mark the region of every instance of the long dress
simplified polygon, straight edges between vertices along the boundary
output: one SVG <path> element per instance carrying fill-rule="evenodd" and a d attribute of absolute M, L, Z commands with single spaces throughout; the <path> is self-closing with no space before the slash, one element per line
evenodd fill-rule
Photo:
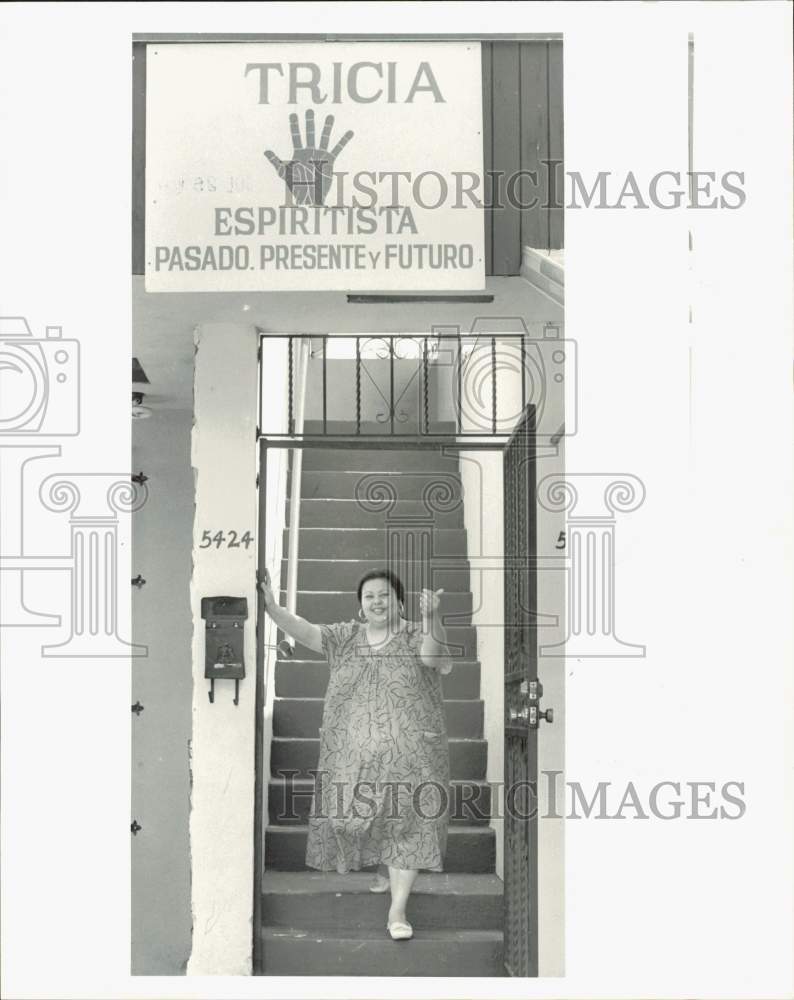
<path fill-rule="evenodd" d="M 422 639 L 419 625 L 410 622 L 379 649 L 370 647 L 362 624 L 352 621 L 320 626 L 330 671 L 320 735 L 320 751 L 313 804 L 310 812 L 306 856 L 307 867 L 343 873 L 382 864 L 405 869 L 443 870 L 449 819 L 449 752 L 439 670 L 425 665 L 419 655 Z"/>

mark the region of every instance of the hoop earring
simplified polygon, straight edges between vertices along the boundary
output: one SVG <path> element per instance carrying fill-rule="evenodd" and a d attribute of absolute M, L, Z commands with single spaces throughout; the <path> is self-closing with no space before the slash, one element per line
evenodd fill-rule
<path fill-rule="evenodd" d="M 366 617 L 363 613 L 363 609 L 359 608 L 358 615 L 359 620 L 363 622 L 366 621 Z"/>
<path fill-rule="evenodd" d="M 405 608 L 404 604 L 400 601 L 400 616 L 405 619 Z"/>

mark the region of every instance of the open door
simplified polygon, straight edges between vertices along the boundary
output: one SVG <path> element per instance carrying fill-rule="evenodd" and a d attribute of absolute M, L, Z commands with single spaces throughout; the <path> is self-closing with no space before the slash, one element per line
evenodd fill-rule
<path fill-rule="evenodd" d="M 536 462 L 535 407 L 529 404 L 503 451 L 505 572 L 504 577 L 504 647 L 505 655 L 504 778 L 505 802 L 504 849 L 505 914 L 504 929 L 504 960 L 508 975 L 522 977 L 538 976 L 538 940 L 537 735 L 541 716 L 551 721 L 551 712 L 540 713 L 541 686 L 537 676 L 537 627 Z"/>

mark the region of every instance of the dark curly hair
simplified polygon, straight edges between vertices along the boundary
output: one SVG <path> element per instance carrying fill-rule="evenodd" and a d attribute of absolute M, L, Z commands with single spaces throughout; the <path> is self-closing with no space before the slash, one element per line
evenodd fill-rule
<path fill-rule="evenodd" d="M 364 585 L 368 582 L 375 579 L 385 579 L 388 581 L 401 604 L 405 604 L 405 589 L 403 583 L 396 574 L 389 570 L 385 569 L 374 569 L 366 572 L 359 581 L 357 587 L 357 596 L 359 604 L 361 604 L 361 596 Z"/>

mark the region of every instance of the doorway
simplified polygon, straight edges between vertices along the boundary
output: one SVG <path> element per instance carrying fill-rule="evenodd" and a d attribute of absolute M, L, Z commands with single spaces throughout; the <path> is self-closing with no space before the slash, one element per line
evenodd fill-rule
<path fill-rule="evenodd" d="M 534 467 L 535 405 L 526 403 L 522 418 L 509 436 L 502 434 L 474 435 L 462 443 L 460 417 L 449 426 L 443 427 L 429 419 L 428 391 L 421 388 L 432 385 L 428 376 L 427 349 L 419 351 L 419 408 L 413 434 L 399 433 L 406 429 L 395 427 L 397 410 L 394 395 L 387 399 L 386 420 L 374 428 L 363 421 L 359 401 L 353 420 L 347 428 L 329 418 L 326 408 L 328 377 L 325 362 L 318 386 L 322 384 L 322 419 L 297 433 L 295 393 L 288 403 L 287 435 L 260 438 L 260 519 L 259 530 L 260 550 L 259 573 L 266 564 L 265 496 L 268 454 L 275 449 L 290 448 L 293 454 L 309 460 L 304 472 L 309 478 L 305 494 L 300 497 L 310 521 L 301 521 L 301 531 L 314 533 L 303 537 L 301 545 L 310 544 L 303 552 L 316 558 L 324 553 L 315 547 L 325 544 L 321 536 L 323 526 L 316 519 L 324 501 L 341 501 L 342 497 L 321 496 L 324 484 L 335 482 L 331 491 L 347 490 L 344 498 L 350 501 L 357 499 L 350 492 L 351 482 L 343 483 L 345 472 L 334 468 L 331 452 L 342 455 L 349 474 L 358 473 L 358 485 L 366 479 L 367 473 L 378 472 L 382 475 L 384 470 L 367 464 L 390 453 L 396 456 L 426 456 L 418 462 L 432 469 L 438 464 L 435 456 L 451 456 L 462 450 L 485 450 L 503 452 L 505 471 L 505 556 L 510 552 L 512 570 L 503 572 L 505 607 L 504 629 L 505 641 L 505 707 L 503 728 L 505 772 L 502 787 L 508 791 L 504 802 L 514 815 L 505 814 L 504 855 L 504 896 L 497 904 L 501 912 L 498 956 L 499 972 L 494 971 L 495 951 L 492 939 L 481 955 L 481 975 L 505 975 L 531 976 L 538 974 L 537 920 L 538 916 L 537 881 L 537 811 L 527 810 L 525 800 L 516 802 L 516 793 L 508 790 L 518 786 L 522 797 L 532 796 L 533 782 L 537 783 L 537 730 L 540 693 L 537 680 L 536 633 L 531 614 L 536 594 L 534 483 L 536 479 Z M 289 970 L 272 972 L 268 970 L 266 922 L 269 916 L 263 913 L 263 878 L 267 875 L 265 832 L 272 809 L 265 809 L 266 786 L 270 797 L 275 789 L 271 777 L 263 774 L 265 685 L 264 617 L 261 605 L 258 609 L 256 783 L 254 938 L 255 969 L 257 974 L 289 974 Z M 385 535 L 401 536 L 404 544 L 410 544 L 412 553 L 432 552 L 433 524 L 402 526 L 402 533 L 391 523 Z M 296 674 L 283 665 L 276 664 L 282 678 L 292 673 L 291 687 L 285 689 L 287 696 L 299 691 L 304 695 L 321 693 L 320 687 L 296 688 Z M 305 683 L 311 684 L 311 674 L 321 686 L 321 665 L 304 663 Z M 418 501 L 419 497 L 401 496 L 398 490 L 392 500 L 407 514 L 406 504 Z M 403 486 L 418 470 L 394 470 Z M 472 664 L 466 664 L 460 684 L 472 684 Z M 337 970 L 329 970 L 318 958 L 318 966 L 337 974 L 357 974 L 337 963 Z M 441 556 L 433 572 L 454 573 L 453 565 L 444 566 Z M 323 908 L 324 901 L 315 897 L 312 901 L 313 920 Z M 470 809 L 473 800 L 470 783 L 461 793 Z M 437 942 L 433 945 L 438 969 L 445 964 Z M 393 370 L 394 349 L 392 345 L 386 361 L 392 363 L 391 382 L 393 394 L 394 379 Z M 274 943 L 275 936 L 270 937 L 271 954 L 277 953 L 282 942 Z M 278 832 L 271 826 L 269 830 L 271 840 L 270 859 L 275 860 L 271 842 Z M 473 653 L 462 638 L 462 668 L 466 653 Z M 373 552 L 366 558 L 381 565 L 383 558 Z M 457 711 L 476 716 L 476 709 L 455 707 Z M 357 369 L 353 383 L 358 391 L 362 374 Z M 475 863 L 493 866 L 489 858 L 478 860 L 474 852 Z M 341 580 L 337 573 L 337 585 L 349 588 L 350 582 Z M 338 943 L 330 946 L 339 955 L 345 956 Z M 522 560 L 525 571 L 515 574 L 515 568 Z M 460 961 L 450 951 L 451 959 L 460 968 Z M 312 599 L 317 610 L 321 607 L 315 594 Z M 457 974 L 443 969 L 435 975 Z M 440 528 L 436 531 L 455 531 L 454 527 Z M 491 897 L 486 903 L 493 909 L 495 900 Z M 473 955 L 471 939 L 466 953 Z M 293 364 L 298 355 L 293 344 Z M 356 366 L 360 364 L 360 353 L 357 349 Z M 386 971 L 378 974 L 411 974 Z M 342 914 L 337 911 L 335 918 L 337 925 Z M 456 553 L 447 551 L 448 562 Z M 290 381 L 296 376 L 290 366 Z M 419 932 L 411 947 L 419 943 Z M 468 693 L 480 693 L 469 686 Z M 516 574 L 522 582 L 515 586 Z M 474 968 L 466 974 L 479 974 Z M 462 704 L 466 699 L 452 698 Z M 449 496 L 454 501 L 454 488 Z M 307 974 L 304 961 L 302 974 Z M 293 832 L 293 853 L 296 840 Z M 493 432 L 496 422 L 488 429 Z"/>

